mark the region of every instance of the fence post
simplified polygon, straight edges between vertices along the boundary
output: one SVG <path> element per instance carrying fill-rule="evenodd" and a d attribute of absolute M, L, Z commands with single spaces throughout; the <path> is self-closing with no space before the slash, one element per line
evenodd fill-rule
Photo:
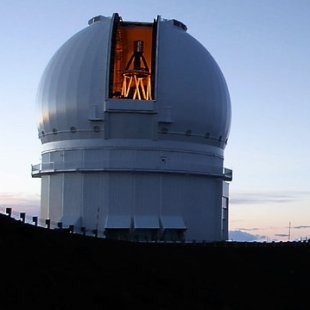
<path fill-rule="evenodd" d="M 50 219 L 46 219 L 45 222 L 46 226 L 47 224 L 47 229 L 50 229 Z"/>
<path fill-rule="evenodd" d="M 85 236 L 86 232 L 86 228 L 85 227 L 81 227 L 81 231 L 84 236 Z"/>
<path fill-rule="evenodd" d="M 32 217 L 32 221 L 36 227 L 37 225 L 38 227 L 38 217 L 34 216 L 36 217 Z"/>
<path fill-rule="evenodd" d="M 12 213 L 12 208 L 6 208 L 6 213 L 10 218 Z"/>
<path fill-rule="evenodd" d="M 23 223 L 25 223 L 25 222 L 26 213 L 25 212 L 21 212 L 20 214 L 20 218 Z"/>
<path fill-rule="evenodd" d="M 96 229 L 94 229 L 93 232 L 96 238 L 97 238 L 98 234 L 98 230 Z"/>

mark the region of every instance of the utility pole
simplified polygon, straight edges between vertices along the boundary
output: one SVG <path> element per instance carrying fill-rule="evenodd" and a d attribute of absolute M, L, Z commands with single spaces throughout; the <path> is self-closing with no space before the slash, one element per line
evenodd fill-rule
<path fill-rule="evenodd" d="M 289 228 L 288 233 L 288 241 L 290 241 L 290 234 L 291 226 L 291 222 L 289 222 L 289 225 L 288 230 Z"/>

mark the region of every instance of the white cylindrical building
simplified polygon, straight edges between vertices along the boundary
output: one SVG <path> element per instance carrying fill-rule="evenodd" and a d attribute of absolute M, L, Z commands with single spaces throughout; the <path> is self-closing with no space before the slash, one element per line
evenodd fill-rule
<path fill-rule="evenodd" d="M 37 102 L 39 111 L 38 130 L 43 147 L 41 164 L 32 166 L 32 177 L 41 177 L 41 217 L 52 221 L 100 232 L 107 238 L 138 240 L 194 240 L 219 241 L 228 239 L 228 183 L 232 178 L 232 171 L 223 167 L 223 155 L 229 133 L 231 114 L 230 98 L 225 80 L 220 69 L 210 54 L 198 41 L 188 34 L 186 26 L 177 20 L 166 20 L 159 17 L 151 23 L 123 21 L 117 13 L 110 17 L 96 16 L 89 21 L 89 26 L 70 38 L 55 54 L 45 69 L 38 89 Z"/>

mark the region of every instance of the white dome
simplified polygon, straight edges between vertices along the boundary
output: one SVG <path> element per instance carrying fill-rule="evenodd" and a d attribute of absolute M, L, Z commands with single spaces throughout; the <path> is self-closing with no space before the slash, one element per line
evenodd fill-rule
<path fill-rule="evenodd" d="M 156 24 L 156 46 L 152 58 L 156 60 L 153 70 L 154 99 L 145 104 L 146 110 L 157 115 L 155 121 L 158 125 L 157 131 L 158 135 L 156 139 L 177 140 L 183 140 L 205 144 L 211 144 L 224 149 L 229 133 L 231 114 L 230 99 L 225 80 L 220 69 L 208 51 L 195 39 L 186 32 L 186 27 L 181 23 L 174 20 L 163 20 L 159 18 Z M 115 18 L 107 18 L 101 16 L 93 19 L 89 26 L 72 37 L 58 50 L 50 61 L 42 76 L 37 97 L 37 102 L 39 109 L 39 135 L 43 143 L 71 139 L 96 138 L 111 138 L 104 130 L 104 123 L 110 120 L 104 115 L 118 106 L 125 100 L 109 98 L 111 48 Z M 142 113 L 144 109 L 143 103 L 133 102 L 135 113 Z M 124 134 L 118 133 L 117 138 L 126 138 L 127 129 L 125 127 Z M 137 135 L 137 138 L 150 138 Z M 141 129 L 139 123 L 136 132 Z M 133 133 L 129 138 L 135 138 Z M 132 109 L 128 103 L 128 110 Z M 133 126 L 134 122 L 127 125 Z"/>

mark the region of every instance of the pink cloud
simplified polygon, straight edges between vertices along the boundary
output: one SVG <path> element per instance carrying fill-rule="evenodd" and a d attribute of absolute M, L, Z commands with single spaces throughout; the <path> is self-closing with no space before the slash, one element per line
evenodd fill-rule
<path fill-rule="evenodd" d="M 39 214 L 40 204 L 40 196 L 35 194 L 17 193 L 6 193 L 0 192 L 0 211 L 4 213 L 6 208 L 12 208 L 13 213 L 26 212 L 26 214 L 31 215 L 37 215 Z"/>

